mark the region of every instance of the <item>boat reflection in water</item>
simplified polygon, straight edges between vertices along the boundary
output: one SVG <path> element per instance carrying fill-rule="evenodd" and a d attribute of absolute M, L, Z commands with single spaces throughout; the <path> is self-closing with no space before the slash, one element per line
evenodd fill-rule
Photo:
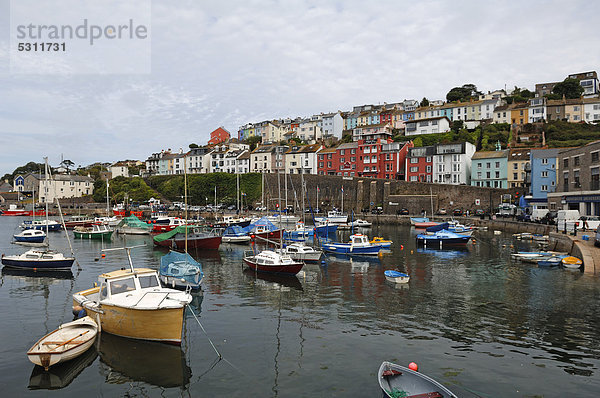
<path fill-rule="evenodd" d="M 256 272 L 253 270 L 248 268 L 244 268 L 243 272 L 247 280 L 250 280 L 258 282 L 264 281 L 263 285 L 270 285 L 277 288 L 281 287 L 303 291 L 303 287 L 300 281 L 296 275 L 275 274 L 263 272 Z"/>
<path fill-rule="evenodd" d="M 97 341 L 97 347 L 100 358 L 100 374 L 105 378 L 107 383 L 114 384 L 120 384 L 137 381 L 165 388 L 179 387 L 188 385 L 192 374 L 191 369 L 186 363 L 185 355 L 179 346 L 164 344 L 155 342 L 124 338 L 106 333 L 102 333 Z"/>
<path fill-rule="evenodd" d="M 470 254 L 472 248 L 468 247 L 454 247 L 446 249 L 441 249 L 435 248 L 437 249 L 425 248 L 416 248 L 417 253 L 421 253 L 433 255 L 440 259 L 447 260 L 454 259 L 466 256 Z"/>
<path fill-rule="evenodd" d="M 74 279 L 74 276 L 71 270 L 65 271 L 42 270 L 24 269 L 15 268 L 7 267 L 2 267 L 2 276 L 10 276 L 19 277 L 23 279 L 38 278 L 60 279 L 65 280 Z"/>
<path fill-rule="evenodd" d="M 381 260 L 377 257 L 365 255 L 366 256 L 355 255 L 351 256 L 342 254 L 327 253 L 327 262 L 332 264 L 335 263 L 342 264 L 340 265 L 346 264 L 350 265 L 352 273 L 366 273 L 370 266 L 377 266 L 381 265 Z"/>
<path fill-rule="evenodd" d="M 88 367 L 94 362 L 98 355 L 95 347 L 91 347 L 81 355 L 69 361 L 51 367 L 46 372 L 42 366 L 34 366 L 29 381 L 28 388 L 32 390 L 39 389 L 60 389 L 69 385 L 84 369 Z"/>

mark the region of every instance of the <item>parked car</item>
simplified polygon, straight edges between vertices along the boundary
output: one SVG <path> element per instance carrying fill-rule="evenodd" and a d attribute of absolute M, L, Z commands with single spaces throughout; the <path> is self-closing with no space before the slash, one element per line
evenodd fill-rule
<path fill-rule="evenodd" d="M 446 209 L 444 208 L 440 208 L 437 213 L 439 215 L 446 215 L 447 213 Z"/>
<path fill-rule="evenodd" d="M 600 226 L 596 229 L 595 238 L 595 243 L 594 241 L 595 246 L 600 247 Z"/>
<path fill-rule="evenodd" d="M 586 227 L 584 228 L 587 230 L 595 231 L 600 225 L 600 217 L 596 216 L 581 216 L 580 219 L 579 226 L 582 228 Z"/>
<path fill-rule="evenodd" d="M 409 213 L 408 209 L 404 208 L 403 208 L 397 211 L 398 216 L 399 215 L 409 215 Z"/>
<path fill-rule="evenodd" d="M 462 209 L 458 208 L 456 209 L 454 209 L 453 214 L 455 216 L 462 216 L 463 214 Z"/>
<path fill-rule="evenodd" d="M 485 211 L 482 209 L 478 209 L 475 211 L 475 215 L 478 216 L 480 216 L 485 215 Z"/>
<path fill-rule="evenodd" d="M 522 213 L 516 216 L 516 218 L 517 221 L 529 222 L 531 221 L 531 217 L 530 215 L 525 213 Z"/>
<path fill-rule="evenodd" d="M 383 214 L 383 208 L 380 206 L 376 207 L 375 207 L 371 210 L 371 214 Z"/>

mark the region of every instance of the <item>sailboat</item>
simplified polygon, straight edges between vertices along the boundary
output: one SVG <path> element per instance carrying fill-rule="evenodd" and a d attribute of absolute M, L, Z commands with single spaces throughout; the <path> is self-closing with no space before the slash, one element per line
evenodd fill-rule
<path fill-rule="evenodd" d="M 192 258 L 188 252 L 188 226 L 182 226 L 185 230 L 184 253 L 177 252 L 172 250 L 167 254 L 161 258 L 161 262 L 159 270 L 159 278 L 164 285 L 175 288 L 196 290 L 200 289 L 204 274 L 203 274 L 201 264 Z M 187 221 L 187 213 L 188 209 L 187 200 L 187 177 L 186 156 L 184 156 L 184 185 L 185 219 Z M 221 239 L 219 235 L 218 240 L 217 249 Z"/>
<path fill-rule="evenodd" d="M 94 223 L 96 224 L 105 225 L 109 227 L 115 227 L 120 223 L 120 218 L 115 215 L 110 216 L 109 185 L 109 181 L 107 178 L 106 183 L 106 217 L 94 217 Z"/>
<path fill-rule="evenodd" d="M 280 247 L 278 251 L 270 250 L 264 250 L 257 254 L 253 251 L 246 251 L 244 254 L 243 260 L 246 265 L 253 270 L 259 272 L 265 272 L 279 274 L 286 274 L 295 275 L 301 270 L 304 264 L 302 261 L 293 260 L 289 255 L 284 253 L 282 249 L 281 238 L 279 241 Z M 281 208 L 281 195 L 279 194 L 279 208 Z M 280 187 L 279 174 L 278 176 L 278 184 L 279 192 L 280 194 Z"/>
<path fill-rule="evenodd" d="M 36 229 L 26 229 L 21 232 L 13 235 L 15 243 L 23 244 L 38 245 L 43 245 L 45 241 L 46 237 L 46 233 L 42 230 Z M 33 203 L 32 201 L 33 208 L 32 215 L 35 216 L 35 186 L 34 184 L 33 195 Z M 32 222 L 33 218 L 32 216 Z"/>
<path fill-rule="evenodd" d="M 72 265 L 75 260 L 75 257 L 67 257 L 62 253 L 48 249 L 32 249 L 20 255 L 11 255 L 7 256 L 3 254 L 1 258 L 2 264 L 8 267 L 39 270 L 65 270 L 70 271 Z M 45 189 L 49 190 L 49 170 L 47 157 L 45 160 Z M 48 216 L 48 201 L 46 196 L 45 200 L 46 210 L 46 220 Z M 48 230 L 46 230 L 46 235 L 48 234 Z"/>
<path fill-rule="evenodd" d="M 330 224 L 346 224 L 348 220 L 348 215 L 344 213 L 344 189 L 342 185 L 341 192 L 341 211 L 336 210 L 332 210 L 327 213 L 327 217 L 315 218 L 316 221 L 321 222 L 326 222 Z"/>

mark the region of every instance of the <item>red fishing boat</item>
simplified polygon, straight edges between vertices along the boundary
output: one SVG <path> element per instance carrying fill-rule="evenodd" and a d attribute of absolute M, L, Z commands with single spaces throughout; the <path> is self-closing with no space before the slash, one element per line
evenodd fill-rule
<path fill-rule="evenodd" d="M 257 254 L 252 251 L 245 251 L 243 260 L 245 264 L 253 270 L 260 272 L 295 275 L 301 270 L 304 264 L 302 261 L 295 261 L 288 255 L 275 252 L 271 250 L 265 250 Z"/>
<path fill-rule="evenodd" d="M 158 235 L 153 238 L 153 241 L 156 246 L 180 249 L 183 250 L 186 248 L 186 228 L 188 229 L 187 234 L 187 247 L 190 248 L 215 250 L 219 248 L 222 238 L 215 230 L 205 231 L 198 227 L 184 226 L 179 226 L 168 232 Z"/>

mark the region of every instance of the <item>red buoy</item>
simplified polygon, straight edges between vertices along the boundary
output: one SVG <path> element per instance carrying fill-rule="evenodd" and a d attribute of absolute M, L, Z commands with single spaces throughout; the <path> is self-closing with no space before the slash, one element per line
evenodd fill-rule
<path fill-rule="evenodd" d="M 418 371 L 418 366 L 415 362 L 411 362 L 408 367 L 410 367 L 408 368 L 414 371 Z"/>

